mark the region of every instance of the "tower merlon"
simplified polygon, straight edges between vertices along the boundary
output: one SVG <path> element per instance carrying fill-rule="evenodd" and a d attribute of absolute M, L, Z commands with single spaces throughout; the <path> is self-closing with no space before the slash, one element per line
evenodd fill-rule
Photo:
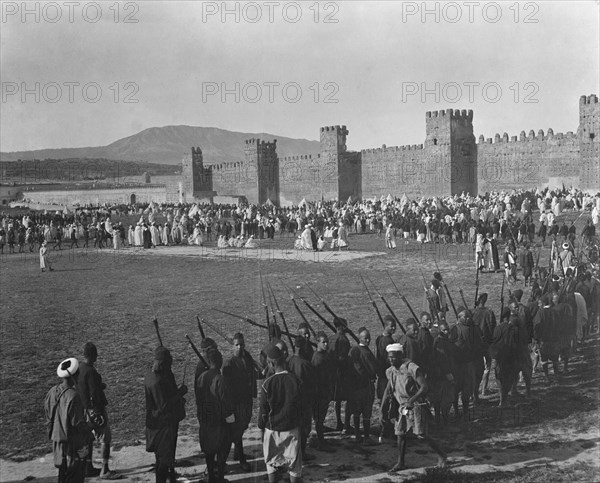
<path fill-rule="evenodd" d="M 598 97 L 594 94 L 592 94 L 589 96 L 582 95 L 580 98 L 580 104 L 594 104 L 598 103 Z"/>

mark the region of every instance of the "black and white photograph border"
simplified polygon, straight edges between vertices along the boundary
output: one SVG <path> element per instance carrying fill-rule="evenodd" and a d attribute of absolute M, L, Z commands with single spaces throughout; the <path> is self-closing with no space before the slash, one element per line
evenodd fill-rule
<path fill-rule="evenodd" d="M 0 482 L 115 479 L 136 482 L 500 482 L 591 482 L 600 480 L 600 238 L 600 1 L 8 1 L 0 0 Z"/>

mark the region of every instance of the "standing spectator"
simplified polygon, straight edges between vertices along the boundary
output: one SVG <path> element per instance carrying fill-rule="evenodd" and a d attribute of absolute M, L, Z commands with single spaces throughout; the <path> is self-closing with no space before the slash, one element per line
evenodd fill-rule
<path fill-rule="evenodd" d="M 532 274 L 534 266 L 534 262 L 533 255 L 530 249 L 529 243 L 525 243 L 523 250 L 519 253 L 519 264 L 521 265 L 524 279 L 524 286 L 527 287 L 530 281 Z"/>
<path fill-rule="evenodd" d="M 49 260 L 48 253 L 47 243 L 44 239 L 41 246 L 39 251 L 40 261 L 40 267 L 42 272 L 44 272 L 47 267 L 50 272 L 54 270 L 51 265 Z"/>
<path fill-rule="evenodd" d="M 99 476 L 104 479 L 112 479 L 118 475 L 109 470 L 110 447 L 112 436 L 106 409 L 108 402 L 104 392 L 106 384 L 102 382 L 102 378 L 94 366 L 98 356 L 96 345 L 88 341 L 83 347 L 84 362 L 80 363 L 79 374 L 76 387 L 81 399 L 88 423 L 92 426 L 93 434 L 96 440 L 101 442 L 101 448 L 103 464 L 101 471 L 92 466 L 93 440 L 89 444 L 86 462 L 86 477 Z"/>
<path fill-rule="evenodd" d="M 48 434 L 53 446 L 54 466 L 59 469 L 58 478 L 58 483 L 83 483 L 85 476 L 85 469 L 84 462 L 87 455 L 90 432 L 85 420 L 83 407 L 79 396 L 74 386 L 78 375 L 79 363 L 76 358 L 68 358 L 57 367 L 57 376 L 62 379 L 62 383 L 51 388 L 46 395 L 44 405 Z"/>

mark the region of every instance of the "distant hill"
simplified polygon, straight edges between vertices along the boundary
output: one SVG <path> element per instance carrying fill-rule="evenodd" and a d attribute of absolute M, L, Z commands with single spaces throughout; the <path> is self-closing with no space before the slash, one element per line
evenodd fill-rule
<path fill-rule="evenodd" d="M 94 158 L 164 164 L 179 165 L 184 155 L 192 153 L 190 147 L 201 147 L 206 165 L 243 160 L 245 140 L 253 138 L 269 141 L 277 138 L 277 150 L 279 157 L 301 154 L 317 154 L 321 148 L 319 142 L 302 139 L 295 139 L 264 133 L 248 133 L 234 132 L 216 128 L 207 128 L 181 125 L 149 128 L 131 136 L 120 139 L 106 146 L 78 148 L 45 149 L 39 150 L 0 153 L 0 161 L 13 161 L 31 159 L 57 159 Z"/>

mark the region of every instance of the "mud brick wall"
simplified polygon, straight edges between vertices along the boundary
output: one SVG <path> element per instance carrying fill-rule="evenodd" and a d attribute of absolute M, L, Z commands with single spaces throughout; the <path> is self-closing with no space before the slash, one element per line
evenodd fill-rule
<path fill-rule="evenodd" d="M 504 189 L 529 189 L 534 186 L 541 187 L 546 186 L 551 178 L 566 178 L 580 175 L 580 167 L 579 139 L 571 132 L 554 134 L 550 128 L 545 136 L 541 129 L 536 136 L 532 129 L 527 136 L 523 130 L 519 137 L 513 136 L 509 139 L 507 132 L 501 137 L 497 133 L 493 141 L 490 137 L 485 141 L 481 135 L 477 146 L 478 166 L 478 184 L 480 193 Z"/>

